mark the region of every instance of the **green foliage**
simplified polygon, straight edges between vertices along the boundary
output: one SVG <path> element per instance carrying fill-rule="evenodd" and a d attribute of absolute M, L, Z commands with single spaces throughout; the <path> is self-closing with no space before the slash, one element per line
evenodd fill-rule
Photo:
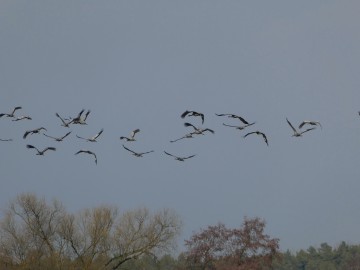
<path fill-rule="evenodd" d="M 290 251 L 288 251 L 282 254 L 281 260 L 274 262 L 273 267 L 274 270 L 344 270 L 360 270 L 360 245 L 349 245 L 343 242 L 337 247 L 333 248 L 326 243 L 322 243 L 319 248 L 310 247 L 306 250 L 301 250 L 292 255 Z"/>
<path fill-rule="evenodd" d="M 294 253 L 287 251 L 281 254 L 280 258 L 273 262 L 271 269 L 274 270 L 342 270 L 360 270 L 360 245 L 349 245 L 343 242 L 335 248 L 334 248 L 325 243 L 321 244 L 319 248 L 317 248 L 310 246 L 308 249 L 299 251 Z M 170 255 L 165 255 L 162 257 L 157 258 L 150 255 L 145 255 L 137 260 L 128 261 L 122 268 L 128 270 L 187 270 L 200 269 L 189 267 L 186 263 L 186 254 L 182 253 L 176 258 Z M 223 269 L 221 265 L 212 269 L 216 270 Z M 268 267 L 256 268 L 259 269 L 264 270 Z M 228 269 L 240 269 L 242 268 L 225 268 Z"/>
<path fill-rule="evenodd" d="M 140 258 L 137 260 L 132 260 L 127 262 L 123 265 L 122 269 L 133 270 L 139 270 L 143 269 L 150 270 L 173 270 L 180 269 L 180 260 L 175 259 L 174 257 L 168 254 L 165 255 L 159 258 L 156 257 L 151 255 L 145 255 Z"/>

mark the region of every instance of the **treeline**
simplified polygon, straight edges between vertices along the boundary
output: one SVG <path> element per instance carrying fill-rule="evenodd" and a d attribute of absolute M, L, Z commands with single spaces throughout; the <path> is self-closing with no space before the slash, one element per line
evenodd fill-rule
<path fill-rule="evenodd" d="M 350 245 L 344 242 L 334 248 L 326 243 L 321 244 L 319 248 L 310 247 L 306 250 L 301 250 L 297 252 L 293 253 L 289 251 L 283 253 L 279 253 L 278 259 L 273 261 L 271 266 L 258 266 L 254 268 L 246 268 L 261 270 L 265 269 L 280 270 L 360 270 L 360 245 Z M 137 270 L 141 269 L 152 270 L 174 270 L 197 269 L 243 269 L 238 266 L 224 268 L 220 267 L 189 267 L 185 254 L 181 254 L 176 258 L 169 255 L 165 255 L 159 258 L 149 256 L 145 256 L 138 260 L 130 262 L 126 265 L 126 269 L 131 270 Z"/>
<path fill-rule="evenodd" d="M 360 245 L 350 245 L 344 242 L 341 243 L 341 244 L 334 248 L 326 243 L 322 243 L 319 248 L 310 247 L 306 250 L 301 250 L 295 253 L 288 251 L 282 254 L 281 255 L 281 260 L 273 263 L 274 270 L 360 270 Z"/>
<path fill-rule="evenodd" d="M 334 249 L 325 243 L 318 248 L 311 247 L 295 253 L 279 251 L 279 239 L 271 237 L 265 233 L 265 221 L 259 218 L 246 218 L 238 228 L 228 228 L 222 223 L 209 226 L 193 234 L 185 243 L 185 251 L 176 257 L 169 255 L 180 233 L 182 223 L 174 211 L 168 209 L 152 212 L 145 208 L 121 212 L 115 206 L 101 206 L 83 210 L 77 213 L 69 213 L 59 201 L 54 200 L 49 203 L 33 194 L 24 193 L 18 196 L 8 204 L 0 220 L 0 270 L 7 270 L 71 270 L 114 269 L 141 270 L 288 270 L 360 270 L 360 245 L 349 245 L 344 242 Z"/>

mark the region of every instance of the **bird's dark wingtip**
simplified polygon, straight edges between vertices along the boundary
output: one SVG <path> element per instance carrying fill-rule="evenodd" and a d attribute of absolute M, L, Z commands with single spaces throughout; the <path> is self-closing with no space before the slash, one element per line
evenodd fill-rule
<path fill-rule="evenodd" d="M 181 118 L 185 118 L 185 116 L 190 112 L 187 110 L 181 114 Z"/>

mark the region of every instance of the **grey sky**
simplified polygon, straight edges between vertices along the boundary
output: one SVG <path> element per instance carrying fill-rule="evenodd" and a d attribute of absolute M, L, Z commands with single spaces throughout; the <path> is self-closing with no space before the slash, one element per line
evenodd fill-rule
<path fill-rule="evenodd" d="M 13 138 L 14 142 L 0 142 L 0 164 L 1 176 L 0 205 L 4 207 L 8 201 L 21 192 L 33 192 L 48 199 L 57 198 L 71 211 L 104 204 L 118 205 L 123 210 L 144 206 L 155 210 L 165 207 L 176 209 L 184 223 L 183 233 L 179 241 L 180 245 L 195 231 L 220 221 L 231 227 L 239 226 L 244 216 L 264 218 L 267 222 L 267 233 L 280 239 L 281 248 L 295 250 L 324 242 L 335 245 L 344 240 L 354 244 L 359 242 L 360 177 L 359 156 L 360 118 L 358 114 L 360 95 L 359 87 L 360 35 L 359 1 L 130 1 L 27 1 L 1 0 L 0 5 L 0 112 L 8 112 L 18 105 L 24 108 L 16 114 L 30 114 L 34 120 L 13 122 L 6 118 L 0 119 L 0 138 Z M 71 126 L 72 134 L 63 143 L 57 143 L 44 136 L 34 135 L 23 141 L 22 136 L 25 130 L 45 126 L 49 135 L 59 136 L 68 131 L 55 116 L 55 112 L 67 117 L 76 115 L 82 108 L 91 109 L 87 126 Z M 216 133 L 170 144 L 170 140 L 180 137 L 189 131 L 179 115 L 187 109 L 205 113 L 205 126 L 214 129 Z M 234 113 L 257 123 L 246 131 L 260 130 L 268 134 L 269 148 L 259 136 L 240 137 L 246 132 L 224 127 L 221 123 L 236 124 L 235 120 L 217 117 L 214 113 Z M 312 131 L 299 138 L 293 138 L 286 117 L 295 125 L 306 119 L 321 121 L 323 128 Z M 136 142 L 126 144 L 129 148 L 140 151 L 156 150 L 151 154 L 138 159 L 123 149 L 119 137 L 128 135 L 134 128 L 140 128 Z M 40 158 L 24 146 L 28 143 L 41 147 L 55 146 L 59 149 Z M 74 156 L 75 151 L 86 148 L 96 151 L 99 161 L 96 167 L 91 156 Z M 89 136 L 98 132 L 103 127 L 104 131 L 96 144 L 80 140 L 74 135 Z M 197 154 L 193 159 L 180 163 L 163 154 L 163 150 L 182 156 Z M 187 118 L 191 123 L 200 124 L 199 118 Z"/>

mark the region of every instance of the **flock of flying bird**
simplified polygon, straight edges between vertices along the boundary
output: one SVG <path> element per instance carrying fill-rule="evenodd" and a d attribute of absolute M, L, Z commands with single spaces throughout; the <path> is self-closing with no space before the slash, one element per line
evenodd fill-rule
<path fill-rule="evenodd" d="M 87 125 L 86 121 L 91 111 L 83 109 L 74 117 L 63 118 L 57 113 L 54 115 L 61 120 L 61 126 L 68 128 L 72 125 Z M 305 133 L 315 129 L 317 126 L 322 127 L 319 121 L 310 121 L 308 120 L 302 121 L 299 125 L 297 130 L 290 121 L 286 117 L 286 120 L 293 132 L 293 137 L 300 137 Z M 207 132 L 214 134 L 215 130 L 208 128 L 198 127 L 186 121 L 183 126 L 187 127 L 191 127 L 192 131 L 187 133 L 179 138 L 169 141 L 172 143 L 179 141 L 179 140 L 191 138 L 198 135 L 203 135 Z M 214 114 L 219 117 L 226 117 L 239 120 L 241 125 L 232 125 L 223 123 L 224 126 L 234 128 L 238 130 L 243 130 L 254 125 L 256 122 L 249 122 L 242 117 L 234 114 L 226 113 L 221 114 Z M 64 135 L 57 138 L 42 132 L 48 130 L 44 127 L 40 127 L 35 129 L 25 131 L 23 135 L 23 139 L 27 139 L 29 135 L 37 134 L 41 134 L 58 142 L 61 142 L 73 132 L 71 130 Z M 12 121 L 29 120 L 33 119 L 29 116 L 22 115 L 17 117 L 14 113 L 23 108 L 19 106 L 13 109 L 10 113 L 0 113 L 0 118 L 4 117 L 11 118 Z M 205 118 L 204 114 L 196 111 L 187 110 L 179 116 L 183 119 L 187 117 L 197 117 L 201 119 L 201 123 L 204 124 Z M 41 150 L 30 144 L 25 145 L 29 149 L 36 149 L 36 155 L 43 156 L 48 151 L 56 151 L 56 147 L 47 147 Z M 103 133 L 104 129 L 101 129 L 98 133 L 90 137 L 84 137 L 76 135 L 77 138 L 88 142 L 97 142 L 98 137 Z M 128 142 L 136 141 L 135 137 L 140 131 L 140 129 L 134 129 L 129 136 L 122 136 L 118 139 Z M 243 137 L 245 138 L 251 135 L 260 135 L 268 146 L 269 144 L 267 136 L 262 131 L 257 130 L 246 133 Z M 122 144 L 122 147 L 136 157 L 141 157 L 146 154 L 154 152 L 154 150 L 143 152 L 137 152 Z M 194 154 L 183 157 L 172 154 L 164 150 L 165 154 L 172 157 L 178 161 L 184 161 L 197 155 Z M 97 165 L 97 156 L 93 151 L 86 149 L 81 149 L 74 154 L 77 155 L 82 153 L 92 155 L 94 159 Z M 0 139 L 0 141 L 12 141 L 12 139 Z M 313 126 L 303 130 L 303 126 L 309 126 Z"/>

